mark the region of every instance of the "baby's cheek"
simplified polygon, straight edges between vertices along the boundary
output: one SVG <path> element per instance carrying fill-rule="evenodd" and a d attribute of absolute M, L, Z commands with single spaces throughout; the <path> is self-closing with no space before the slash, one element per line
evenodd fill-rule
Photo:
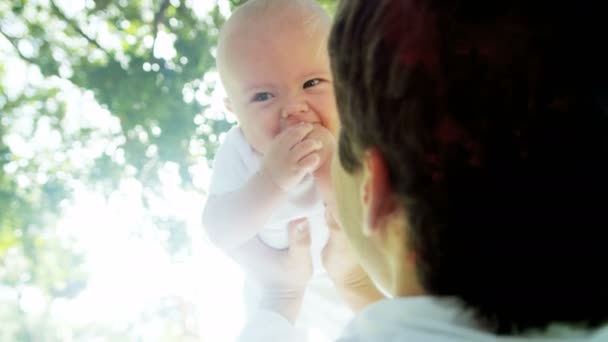
<path fill-rule="evenodd" d="M 336 137 L 339 131 L 339 126 L 340 126 L 338 113 L 335 101 L 332 97 L 327 107 L 328 109 L 322 119 L 322 123 L 325 128 L 335 137 Z"/>
<path fill-rule="evenodd" d="M 266 126 L 266 135 L 271 142 L 273 140 L 282 132 L 287 128 L 283 123 L 282 120 L 277 120 L 271 124 L 267 125 Z"/>
<path fill-rule="evenodd" d="M 337 138 L 340 126 L 339 120 L 336 113 L 336 115 L 327 120 L 325 124 L 324 125 L 333 136 Z"/>
<path fill-rule="evenodd" d="M 285 130 L 290 127 L 294 126 L 298 124 L 299 123 L 293 120 L 289 120 L 281 119 L 279 123 L 279 129 L 277 133 L 278 135 L 278 132 L 281 132 Z"/>
<path fill-rule="evenodd" d="M 260 132 L 257 146 L 253 146 L 255 150 L 259 153 L 263 155 L 267 152 L 271 145 L 274 140 L 280 132 L 277 125 L 276 129 L 270 129 Z"/>

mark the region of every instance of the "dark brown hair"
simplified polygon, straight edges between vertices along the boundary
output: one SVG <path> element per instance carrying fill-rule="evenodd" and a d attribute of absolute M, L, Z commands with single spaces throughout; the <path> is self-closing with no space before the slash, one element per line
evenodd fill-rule
<path fill-rule="evenodd" d="M 362 152 L 371 147 L 379 149 L 388 164 L 391 184 L 410 216 L 412 247 L 417 252 L 419 277 L 428 291 L 438 296 L 456 296 L 477 312 L 481 322 L 496 332 L 512 334 L 560 323 L 592 327 L 608 322 L 608 280 L 605 276 L 608 259 L 608 220 L 605 197 L 608 193 L 608 57 L 601 46 L 605 40 L 601 8 L 593 2 L 541 3 L 525 1 L 344 0 L 339 6 L 330 40 L 330 52 L 342 128 L 339 141 L 339 158 L 346 171 L 353 172 L 361 168 Z"/>

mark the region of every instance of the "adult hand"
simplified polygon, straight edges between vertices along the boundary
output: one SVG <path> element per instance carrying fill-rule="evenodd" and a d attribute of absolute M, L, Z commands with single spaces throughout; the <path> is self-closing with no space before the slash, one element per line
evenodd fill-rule
<path fill-rule="evenodd" d="M 261 308 L 277 312 L 293 323 L 298 315 L 305 289 L 312 275 L 312 264 L 310 254 L 310 235 L 309 224 L 306 219 L 297 219 L 288 224 L 289 236 L 289 249 L 278 250 L 268 246 L 255 237 L 237 249 L 230 252 L 230 256 L 243 268 L 246 274 L 259 284 L 262 291 Z"/>
<path fill-rule="evenodd" d="M 329 240 L 323 251 L 322 257 L 324 266 L 329 276 L 344 299 L 354 312 L 358 312 L 369 304 L 384 298 L 384 296 L 377 288 L 367 273 L 361 265 L 351 245 L 331 211 L 327 209 L 326 214 L 326 218 L 330 233 Z"/>

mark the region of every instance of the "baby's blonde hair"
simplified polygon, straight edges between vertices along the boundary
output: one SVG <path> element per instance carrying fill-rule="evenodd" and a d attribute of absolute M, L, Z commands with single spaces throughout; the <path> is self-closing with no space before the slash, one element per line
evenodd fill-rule
<path fill-rule="evenodd" d="M 237 9 L 231 17 L 237 16 L 241 13 L 246 15 L 251 14 L 255 14 L 268 13 L 268 11 L 273 11 L 289 9 L 295 9 L 302 17 L 302 22 L 308 27 L 318 27 L 318 25 L 330 23 L 330 18 L 327 12 L 314 0 L 249 0 L 239 7 Z"/>
<path fill-rule="evenodd" d="M 328 13 L 314 0 L 249 0 L 235 10 L 225 23 L 221 30 L 218 44 L 216 64 L 221 77 L 222 73 L 222 63 L 225 53 L 224 49 L 225 41 L 233 34 L 239 34 L 238 24 L 246 19 L 260 17 L 259 25 L 265 24 L 264 18 L 282 19 L 282 16 L 289 20 L 289 24 L 296 24 L 301 25 L 304 30 L 312 35 L 320 30 L 325 31 L 328 36 L 331 24 L 331 19 Z"/>

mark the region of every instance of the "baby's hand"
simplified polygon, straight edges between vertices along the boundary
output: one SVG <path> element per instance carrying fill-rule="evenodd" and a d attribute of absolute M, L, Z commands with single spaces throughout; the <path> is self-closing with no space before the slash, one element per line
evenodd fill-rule
<path fill-rule="evenodd" d="M 319 124 L 314 124 L 314 128 L 310 134 L 308 134 L 307 138 L 317 140 L 321 142 L 323 146 L 318 152 L 320 159 L 319 166 L 315 172 L 316 173 L 326 166 L 328 169 L 335 149 L 335 139 L 328 129 L 323 126 Z"/>
<path fill-rule="evenodd" d="M 313 172 L 319 167 L 321 159 L 317 152 L 323 147 L 321 140 L 306 138 L 313 129 L 313 124 L 302 123 L 284 130 L 275 137 L 263 159 L 262 166 L 263 172 L 267 172 L 270 177 L 276 185 L 285 191 L 287 191 L 300 182 L 307 173 Z"/>

